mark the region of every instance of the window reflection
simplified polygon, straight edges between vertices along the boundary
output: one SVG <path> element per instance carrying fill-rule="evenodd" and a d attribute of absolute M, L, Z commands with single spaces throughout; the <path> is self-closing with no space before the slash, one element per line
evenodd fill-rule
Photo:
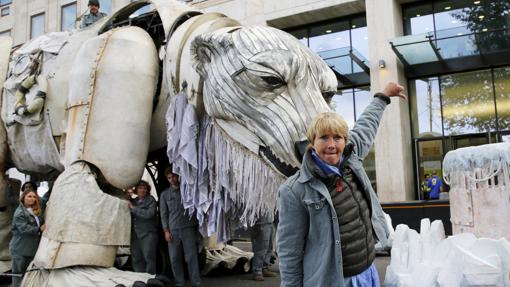
<path fill-rule="evenodd" d="M 111 14 L 112 8 L 112 1 L 110 0 L 100 0 L 100 11 L 104 12 L 108 14 Z"/>
<path fill-rule="evenodd" d="M 349 54 L 349 50 L 348 46 L 343 48 L 339 48 L 318 53 L 321 58 L 327 63 L 327 65 L 337 72 L 341 74 L 349 74 L 353 73 L 353 68 L 352 61 Z"/>
<path fill-rule="evenodd" d="M 369 55 L 368 46 L 368 36 L 367 27 L 363 27 L 361 28 L 352 29 L 351 31 L 352 37 L 352 49 L 357 56 L 359 54 L 364 57 L 360 60 L 363 60 L 368 59 Z M 358 64 L 353 63 L 353 73 L 356 73 L 363 72 L 363 69 L 357 65 Z"/>
<path fill-rule="evenodd" d="M 434 2 L 434 11 L 435 29 L 438 33 L 437 37 L 445 37 L 457 35 L 461 33 L 465 34 L 471 32 L 467 26 L 467 20 L 458 16 L 464 13 L 469 13 L 470 9 L 474 4 L 474 1 L 456 0 L 454 1 L 438 1 Z M 442 35 L 438 35 L 441 30 L 446 30 L 450 31 Z"/>
<path fill-rule="evenodd" d="M 443 105 L 443 109 L 444 135 L 484 132 L 496 130 L 495 119 L 495 111 L 493 97 L 491 73 L 487 70 L 450 75 L 441 77 L 441 89 Z"/>
<path fill-rule="evenodd" d="M 444 155 L 443 148 L 443 144 L 442 140 L 429 140 L 418 142 L 419 164 L 418 170 L 419 182 L 425 181 L 425 176 L 427 173 L 430 177 L 434 172 L 442 179 L 442 162 Z"/>
<path fill-rule="evenodd" d="M 355 89 L 354 88 L 355 106 L 355 120 L 357 120 L 372 100 L 373 96 L 370 92 L 370 86 L 365 86 L 367 87 L 363 87 Z"/>
<path fill-rule="evenodd" d="M 427 3 L 412 4 L 403 6 L 404 23 L 405 35 L 414 35 L 434 31 L 436 32 L 436 38 L 447 37 L 476 32 L 480 32 L 508 27 L 510 22 L 510 15 L 508 12 L 510 9 L 510 1 L 476 1 L 456 0 L 454 1 L 434 1 Z"/>
<path fill-rule="evenodd" d="M 334 71 L 343 75 L 353 75 L 349 82 L 343 83 L 354 86 L 368 84 L 368 77 L 364 77 L 365 70 L 352 59 L 355 57 L 368 66 L 368 34 L 365 16 L 355 16 L 347 19 L 335 20 L 300 28 L 295 28 L 287 31 L 291 34 L 313 51 L 319 54 Z M 351 57 L 351 53 L 356 56 Z"/>
<path fill-rule="evenodd" d="M 373 188 L 375 192 L 377 192 L 376 177 L 375 156 L 375 149 L 376 148 L 372 147 L 369 152 L 368 154 L 363 161 L 363 166 L 370 180 L 372 187 Z"/>
<path fill-rule="evenodd" d="M 132 16 L 136 16 L 152 11 L 154 9 L 153 4 L 148 4 L 139 9 L 132 14 Z M 131 0 L 131 2 L 135 2 L 138 0 Z"/>
<path fill-rule="evenodd" d="M 354 125 L 355 120 L 354 107 L 354 101 L 353 103 L 354 96 L 353 89 L 341 90 L 340 93 L 333 96 L 332 100 L 335 105 L 335 111 L 345 119 L 348 124 L 350 130 Z"/>
<path fill-rule="evenodd" d="M 418 149 L 420 161 L 419 164 L 419 174 L 420 178 L 424 178 L 425 174 L 432 174 L 434 171 L 440 174 L 442 169 L 441 164 L 444 155 L 443 150 L 443 140 L 428 140 L 418 142 Z"/>
<path fill-rule="evenodd" d="M 494 69 L 494 81 L 496 100 L 496 106 L 498 118 L 498 126 L 500 131 L 506 130 L 510 130 L 510 67 L 504 67 L 506 68 Z"/>
<path fill-rule="evenodd" d="M 359 88 L 342 90 L 332 98 L 335 104 L 335 111 L 343 117 L 347 122 L 350 130 L 354 127 L 355 122 L 374 97 L 370 93 L 370 86 L 365 86 Z M 374 189 L 376 192 L 376 181 L 375 158 L 375 150 L 373 146 L 363 161 L 363 165 Z"/>
<path fill-rule="evenodd" d="M 76 3 L 72 3 L 62 7 L 61 20 L 61 30 L 63 31 L 67 30 L 72 29 L 75 27 L 75 23 L 77 12 L 77 7 Z"/>
<path fill-rule="evenodd" d="M 410 90 L 411 102 L 413 106 L 412 113 L 414 136 L 421 137 L 429 137 L 442 136 L 441 110 L 439 86 L 439 81 L 437 77 L 431 77 L 433 78 L 419 79 L 410 82 Z"/>
<path fill-rule="evenodd" d="M 367 59 L 369 58 L 368 43 L 368 32 L 366 22 L 366 17 L 360 17 L 352 20 L 351 23 L 351 29 L 352 49 L 355 50 L 365 58 Z M 354 72 L 360 72 L 359 70 Z"/>
<path fill-rule="evenodd" d="M 350 46 L 350 37 L 348 29 L 348 22 L 341 22 L 339 23 L 335 23 L 317 26 L 310 28 L 310 32 L 309 45 L 310 49 L 316 52 L 320 52 L 332 50 L 337 48 L 348 47 Z"/>
<path fill-rule="evenodd" d="M 494 132 L 501 132 L 510 131 L 510 66 L 492 70 L 485 70 L 447 75 L 422 79 L 413 80 L 409 82 L 411 113 L 411 119 L 414 137 L 419 138 Z M 495 137 L 491 142 L 497 142 Z M 492 81 L 492 72 L 494 76 Z M 444 133 L 442 128 L 444 125 Z"/>
<path fill-rule="evenodd" d="M 476 36 L 472 34 L 466 35 L 463 33 L 458 33 L 459 36 L 454 36 L 450 38 L 440 38 L 436 41 L 436 45 L 443 59 L 457 58 L 459 57 L 475 55 L 479 54 L 479 50 L 476 43 Z"/>
<path fill-rule="evenodd" d="M 434 30 L 433 16 L 432 14 L 433 12 L 432 3 L 425 3 L 427 4 L 422 4 L 410 6 L 404 9 L 404 31 L 406 35 L 415 35 L 430 32 Z"/>
<path fill-rule="evenodd" d="M 340 91 L 339 94 L 335 95 L 332 100 L 334 101 L 335 105 L 335 111 L 343 117 L 347 122 L 350 128 L 354 127 L 354 123 L 359 117 L 372 100 L 373 96 L 370 92 L 370 87 L 368 86 L 361 87 L 352 89 L 345 89 Z"/>
<path fill-rule="evenodd" d="M 41 14 L 35 15 L 31 17 L 31 29 L 30 38 L 34 38 L 43 34 L 44 34 L 45 30 L 45 15 L 46 14 L 42 13 Z"/>

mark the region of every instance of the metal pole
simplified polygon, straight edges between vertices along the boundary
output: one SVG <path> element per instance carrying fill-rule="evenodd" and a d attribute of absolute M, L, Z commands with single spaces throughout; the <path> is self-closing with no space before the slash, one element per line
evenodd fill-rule
<path fill-rule="evenodd" d="M 8 277 L 18 277 L 20 278 L 24 276 L 21 274 L 8 273 L 4 273 L 0 272 L 0 278 L 1 276 Z"/>
<path fill-rule="evenodd" d="M 432 116 L 433 118 L 432 101 L 432 87 L 430 79 L 427 79 L 427 87 L 428 97 L 429 115 L 429 132 L 432 132 L 433 126 L 432 128 L 433 121 Z"/>

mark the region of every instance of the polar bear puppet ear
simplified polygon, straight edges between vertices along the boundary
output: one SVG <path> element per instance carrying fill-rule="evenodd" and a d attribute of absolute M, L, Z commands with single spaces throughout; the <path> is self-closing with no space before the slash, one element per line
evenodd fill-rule
<path fill-rule="evenodd" d="M 207 78 L 207 71 L 206 67 L 218 53 L 227 53 L 228 50 L 233 43 L 232 37 L 231 33 L 241 27 L 227 27 L 219 29 L 213 32 L 203 34 L 196 37 L 191 44 L 191 48 L 192 64 L 194 68 L 203 78 Z"/>

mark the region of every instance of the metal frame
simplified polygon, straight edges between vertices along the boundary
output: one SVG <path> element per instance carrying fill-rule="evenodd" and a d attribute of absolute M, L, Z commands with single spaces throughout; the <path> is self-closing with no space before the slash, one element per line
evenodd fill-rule
<path fill-rule="evenodd" d="M 351 80 L 346 77 L 335 70 L 333 66 L 329 66 L 331 70 L 332 70 L 336 77 L 339 82 L 344 85 L 353 86 L 354 84 Z M 338 85 L 339 89 L 341 86 L 342 85 Z M 343 86 L 342 88 L 344 88 Z"/>
<path fill-rule="evenodd" d="M 157 166 L 158 162 L 156 161 L 146 162 L 145 168 L 150 176 L 155 186 L 157 186 L 158 180 L 158 170 Z"/>
<path fill-rule="evenodd" d="M 354 62 L 361 67 L 363 71 L 369 75 L 370 75 L 370 69 L 365 63 L 365 61 L 364 61 L 359 58 L 354 54 L 352 49 L 349 50 L 349 55 Z"/>

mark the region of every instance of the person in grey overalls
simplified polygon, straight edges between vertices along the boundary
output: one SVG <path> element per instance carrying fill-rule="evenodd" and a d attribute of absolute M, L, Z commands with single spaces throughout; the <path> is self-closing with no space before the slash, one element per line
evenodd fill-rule
<path fill-rule="evenodd" d="M 9 248 L 12 260 L 12 273 L 24 275 L 30 263 L 33 259 L 36 253 L 40 239 L 41 234 L 45 228 L 42 206 L 36 190 L 34 190 L 33 185 L 26 185 L 25 183 L 19 205 L 14 214 L 12 225 L 12 237 Z M 12 277 L 12 286 L 16 287 L 20 286 L 23 277 Z"/>
<path fill-rule="evenodd" d="M 267 215 L 260 217 L 250 229 L 250 234 L 252 246 L 252 250 L 254 254 L 252 261 L 252 267 L 253 279 L 256 281 L 264 281 L 264 277 L 277 277 L 277 274 L 269 270 L 270 263 L 273 252 L 273 246 L 272 242 L 274 237 L 274 227 L 273 220 Z"/>
<path fill-rule="evenodd" d="M 132 264 L 135 272 L 145 272 L 151 274 L 156 274 L 157 239 L 158 235 L 157 222 L 157 202 L 150 194 L 150 185 L 145 181 L 141 180 L 136 186 L 136 192 L 138 197 L 132 200 L 129 204 L 132 216 L 131 245 Z"/>
<path fill-rule="evenodd" d="M 100 5 L 99 0 L 89 0 L 88 3 L 88 8 L 89 12 L 87 14 L 83 15 L 82 19 L 80 23 L 80 28 L 84 28 L 89 26 L 91 25 L 100 19 L 106 16 L 107 16 L 107 14 L 99 11 Z"/>
<path fill-rule="evenodd" d="M 187 264 L 190 280 L 193 287 L 202 286 L 199 271 L 197 248 L 197 222 L 194 216 L 190 216 L 184 208 L 182 204 L 178 175 L 172 173 L 170 168 L 165 169 L 165 176 L 171 186 L 164 190 L 160 196 L 160 209 L 162 226 L 164 231 L 165 239 L 168 243 L 169 254 L 174 275 L 176 287 L 181 287 L 185 286 L 183 260 L 182 256 L 184 252 L 184 259 Z"/>

